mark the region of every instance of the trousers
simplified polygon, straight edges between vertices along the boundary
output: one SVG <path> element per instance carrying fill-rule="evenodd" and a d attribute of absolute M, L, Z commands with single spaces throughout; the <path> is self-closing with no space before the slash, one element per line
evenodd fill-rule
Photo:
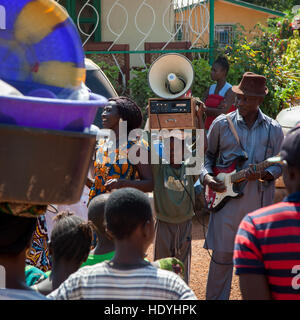
<path fill-rule="evenodd" d="M 213 251 L 209 269 L 206 291 L 206 300 L 229 300 L 231 288 L 232 279 L 233 271 L 233 253 L 227 252 Z"/>
<path fill-rule="evenodd" d="M 156 220 L 155 230 L 156 229 L 155 235 L 154 250 L 154 260 L 169 257 L 175 257 L 182 261 L 184 265 L 184 280 L 188 285 L 189 281 L 191 260 L 192 220 L 190 219 L 185 222 L 177 224 L 164 222 L 159 220 Z"/>

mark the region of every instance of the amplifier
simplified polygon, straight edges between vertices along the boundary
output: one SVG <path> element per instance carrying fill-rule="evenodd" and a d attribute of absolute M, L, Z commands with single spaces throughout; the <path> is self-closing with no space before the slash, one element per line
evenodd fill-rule
<path fill-rule="evenodd" d="M 148 109 L 149 125 L 150 129 L 195 129 L 197 128 L 196 105 L 195 99 L 191 97 L 189 98 L 180 98 L 172 100 L 150 98 L 148 102 L 149 107 Z"/>

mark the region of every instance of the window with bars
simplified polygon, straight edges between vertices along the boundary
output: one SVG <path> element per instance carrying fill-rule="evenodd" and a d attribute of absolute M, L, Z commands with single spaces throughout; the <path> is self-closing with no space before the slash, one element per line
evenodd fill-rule
<path fill-rule="evenodd" d="M 175 40 L 178 41 L 189 41 L 190 38 L 189 31 L 190 30 L 188 25 L 187 22 L 179 23 L 180 22 L 175 22 L 175 32 L 177 32 L 176 37 L 175 35 Z"/>
<path fill-rule="evenodd" d="M 215 25 L 215 39 L 219 44 L 221 46 L 231 45 L 233 43 L 234 35 L 234 26 L 232 25 L 227 24 L 225 25 Z"/>
<path fill-rule="evenodd" d="M 183 25 L 176 23 L 176 31 L 178 31 L 176 35 L 175 40 L 181 41 L 182 39 L 183 41 Z"/>

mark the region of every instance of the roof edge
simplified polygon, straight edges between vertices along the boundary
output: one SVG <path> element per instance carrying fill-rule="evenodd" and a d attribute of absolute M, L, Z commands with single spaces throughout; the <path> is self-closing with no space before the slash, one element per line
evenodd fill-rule
<path fill-rule="evenodd" d="M 250 3 L 244 1 L 238 0 L 220 0 L 222 1 L 234 4 L 259 11 L 275 15 L 280 17 L 284 17 L 286 14 L 280 11 L 275 10 L 264 7 Z"/>

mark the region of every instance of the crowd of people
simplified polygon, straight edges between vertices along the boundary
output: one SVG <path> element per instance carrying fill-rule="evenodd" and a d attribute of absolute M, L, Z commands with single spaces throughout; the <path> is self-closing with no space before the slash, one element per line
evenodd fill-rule
<path fill-rule="evenodd" d="M 158 164 L 151 164 L 151 143 L 145 139 L 148 135 L 144 133 L 135 139 L 120 140 L 120 123 L 127 121 L 127 138 L 131 131 L 141 127 L 143 119 L 141 110 L 133 100 L 124 96 L 109 99 L 108 105 L 104 107 L 102 115 L 103 129 L 110 131 L 98 140 L 93 161 L 93 179 L 87 179 L 89 195 L 86 220 L 69 211 L 62 211 L 55 215 L 55 222 L 50 234 L 45 236 L 45 206 L 17 206 L 10 207 L 0 204 L 0 265 L 6 269 L 6 289 L 0 289 L 0 299 L 38 299 L 75 300 L 80 299 L 195 300 L 196 296 L 189 284 L 192 250 L 192 219 L 195 214 L 195 195 L 194 186 L 198 179 L 203 193 L 209 191 L 219 194 L 229 191 L 232 185 L 218 178 L 217 172 L 230 173 L 234 170 L 243 173 L 233 185 L 237 196 L 226 200 L 219 209 L 211 211 L 204 247 L 212 251 L 206 291 L 206 300 L 229 300 L 234 266 L 240 281 L 240 289 L 244 299 L 300 299 L 300 285 L 297 281 L 300 268 L 300 216 L 300 125 L 289 132 L 285 138 L 279 124 L 261 111 L 260 106 L 268 92 L 265 76 L 246 72 L 238 85 L 231 86 L 226 80 L 229 67 L 226 57 L 219 57 L 212 66 L 211 77 L 216 83 L 209 88 L 197 109 L 198 128 L 205 132 L 204 144 L 205 158 L 203 169 L 196 175 L 187 174 L 188 163 L 183 157 L 187 142 L 183 131 L 176 135 L 165 134 L 162 139 L 169 142 L 168 162 L 160 160 Z M 273 204 L 276 179 L 282 174 L 289 196 L 279 203 Z M 148 162 L 133 163 L 127 155 L 135 150 L 140 155 L 145 154 Z M 154 244 L 154 261 L 150 262 L 144 254 L 152 243 Z M 147 192 L 154 192 L 154 211 L 148 198 Z M 267 158 L 271 162 L 265 167 L 260 166 Z M 180 148 L 180 160 L 177 155 Z"/>

